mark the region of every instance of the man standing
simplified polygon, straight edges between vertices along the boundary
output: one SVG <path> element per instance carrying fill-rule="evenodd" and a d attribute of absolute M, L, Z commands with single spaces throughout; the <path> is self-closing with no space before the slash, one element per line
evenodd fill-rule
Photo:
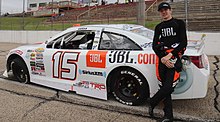
<path fill-rule="evenodd" d="M 154 35 L 153 44 L 153 49 L 157 56 L 156 71 L 157 77 L 160 82 L 159 83 L 160 89 L 153 97 L 149 99 L 149 112 L 150 116 L 154 116 L 153 113 L 153 109 L 157 106 L 160 101 L 163 101 L 164 107 L 164 116 L 162 120 L 162 122 L 166 122 L 173 121 L 172 99 L 171 95 L 178 81 L 180 76 L 179 72 L 181 71 L 181 66 L 182 66 L 180 58 L 181 56 L 184 52 L 187 45 L 187 40 L 185 24 L 182 20 L 176 19 L 172 17 L 172 11 L 170 6 L 169 3 L 163 2 L 159 4 L 158 9 L 163 20 L 161 23 L 156 26 Z"/>

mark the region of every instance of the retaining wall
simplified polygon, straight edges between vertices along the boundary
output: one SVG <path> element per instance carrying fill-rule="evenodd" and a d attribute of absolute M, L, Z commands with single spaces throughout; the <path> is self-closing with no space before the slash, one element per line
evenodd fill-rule
<path fill-rule="evenodd" d="M 0 44 L 1 42 L 16 43 L 26 43 L 31 44 L 35 43 L 42 42 L 46 41 L 47 39 L 60 32 L 61 31 L 0 31 Z M 188 39 L 195 40 L 200 39 L 202 35 L 202 34 L 206 34 L 205 41 L 205 49 L 204 49 L 206 54 L 211 55 L 220 55 L 220 33 L 215 33 L 197 32 L 188 32 Z"/>

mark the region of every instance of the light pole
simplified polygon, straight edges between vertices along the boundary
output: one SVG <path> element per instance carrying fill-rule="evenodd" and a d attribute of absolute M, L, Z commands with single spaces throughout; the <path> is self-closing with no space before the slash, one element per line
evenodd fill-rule
<path fill-rule="evenodd" d="M 0 15 L 1 17 L 1 12 L 2 0 L 0 0 Z"/>
<path fill-rule="evenodd" d="M 53 9 L 54 3 L 53 5 L 53 0 L 52 1 L 52 11 L 51 9 L 52 13 L 52 17 L 51 26 L 51 30 L 53 30 L 53 24 L 54 18 L 54 16 L 55 18 Z"/>
<path fill-rule="evenodd" d="M 138 12 L 137 11 L 138 14 L 138 24 L 144 26 L 145 26 L 145 0 L 139 0 L 138 5 L 138 10 L 137 8 Z"/>
<path fill-rule="evenodd" d="M 0 0 L 0 30 L 1 28 L 1 16 L 2 18 L 1 14 L 2 14 L 1 8 L 2 4 L 2 0 Z"/>
<path fill-rule="evenodd" d="M 23 0 L 23 13 L 22 11 L 23 15 L 22 14 L 23 17 L 22 22 L 23 24 L 22 29 L 24 30 L 25 23 L 24 22 L 25 9 L 25 0 Z"/>
<path fill-rule="evenodd" d="M 188 31 L 188 0 L 185 0 L 185 12 L 186 24 L 186 28 Z"/>

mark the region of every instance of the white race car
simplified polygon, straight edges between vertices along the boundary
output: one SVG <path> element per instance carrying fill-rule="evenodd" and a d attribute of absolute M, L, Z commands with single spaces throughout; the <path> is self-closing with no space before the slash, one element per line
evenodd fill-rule
<path fill-rule="evenodd" d="M 45 43 L 23 46 L 19 47 L 10 51 L 7 57 L 7 69 L 3 75 L 7 77 L 11 69 L 15 77 L 19 82 L 24 83 L 30 82 L 65 91 L 74 91 L 79 94 L 101 99 L 108 100 L 108 93 L 113 93 L 115 98 L 122 103 L 129 105 L 134 105 L 142 103 L 147 98 L 155 94 L 159 88 L 155 72 L 155 64 L 156 56 L 152 49 L 152 45 L 153 31 L 150 30 L 142 26 L 136 25 L 119 24 L 115 25 L 91 25 L 75 27 L 72 27 L 60 33 L 49 39 Z M 203 53 L 204 43 L 201 41 L 188 41 L 188 46 L 182 59 L 183 65 L 183 70 L 181 73 L 181 78 L 172 95 L 174 99 L 181 99 L 202 98 L 206 96 L 208 85 L 208 80 L 210 72 L 209 62 L 207 56 Z"/>

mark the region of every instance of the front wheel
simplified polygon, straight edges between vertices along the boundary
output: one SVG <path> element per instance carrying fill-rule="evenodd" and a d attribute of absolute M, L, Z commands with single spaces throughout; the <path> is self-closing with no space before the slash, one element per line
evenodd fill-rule
<path fill-rule="evenodd" d="M 29 73 L 26 65 L 23 60 L 19 58 L 14 58 L 16 59 L 13 59 L 10 65 L 14 76 L 20 83 L 25 83 L 23 84 L 29 83 L 30 79 Z"/>
<path fill-rule="evenodd" d="M 124 104 L 131 105 L 136 105 L 141 104 L 148 96 L 149 98 L 149 88 L 147 83 L 144 77 L 140 73 L 133 69 L 125 68 L 121 70 L 120 70 L 115 73 L 113 77 L 114 77 L 111 84 L 111 90 L 115 98 L 120 102 Z"/>

